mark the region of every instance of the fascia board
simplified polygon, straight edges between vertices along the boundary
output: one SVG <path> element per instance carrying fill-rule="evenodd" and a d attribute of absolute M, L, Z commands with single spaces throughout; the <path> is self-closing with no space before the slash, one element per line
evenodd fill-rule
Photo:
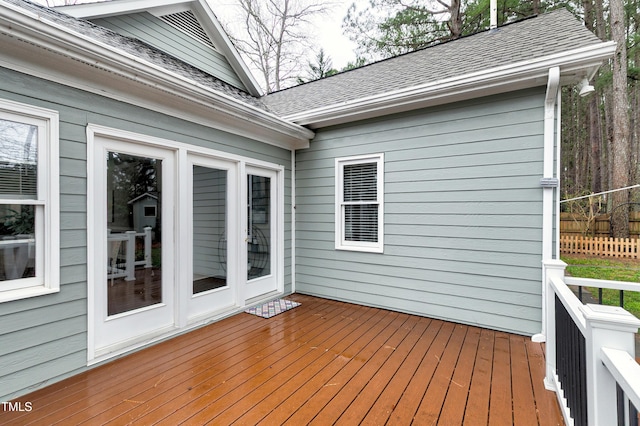
<path fill-rule="evenodd" d="M 563 76 L 562 84 L 568 84 L 579 81 L 579 77 L 590 74 L 601 65 L 602 61 L 611 57 L 615 51 L 615 42 L 607 42 L 566 52 L 486 70 L 389 92 L 286 116 L 285 119 L 313 129 L 333 125 L 431 106 L 537 86 L 546 84 L 549 69 L 558 66 Z"/>
<path fill-rule="evenodd" d="M 190 102 L 210 111 L 212 115 L 228 119 L 242 124 L 241 128 L 226 128 L 223 130 L 256 138 L 261 141 L 291 149 L 308 146 L 309 140 L 313 138 L 313 132 L 306 128 L 285 120 L 272 114 L 154 65 L 132 55 L 65 28 L 38 15 L 6 3 L 0 2 L 0 26 L 0 31 L 16 38 L 88 65 L 122 77 L 130 83 L 147 86 Z M 69 76 L 61 83 L 76 87 L 82 84 L 83 75 L 75 77 Z M 104 89 L 84 85 L 80 88 L 109 96 Z M 278 135 L 287 142 L 273 140 L 273 135 Z M 30 56 L 31 61 L 38 61 L 38 55 Z"/>
<path fill-rule="evenodd" d="M 54 9 L 62 12 L 70 16 L 81 19 L 89 19 L 112 16 L 128 13 L 133 13 L 150 9 L 161 7 L 192 3 L 195 0 L 119 0 L 117 1 L 102 1 L 94 3 L 89 3 L 55 7 Z"/>

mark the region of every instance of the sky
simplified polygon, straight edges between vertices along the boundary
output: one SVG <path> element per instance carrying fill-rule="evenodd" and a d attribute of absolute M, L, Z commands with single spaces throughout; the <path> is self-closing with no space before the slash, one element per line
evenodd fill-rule
<path fill-rule="evenodd" d="M 343 68 L 350 62 L 355 62 L 356 56 L 355 52 L 356 46 L 349 38 L 343 35 L 342 22 L 347 13 L 348 9 L 354 0 L 342 0 L 337 2 L 328 16 L 319 18 L 318 27 L 319 44 L 323 47 L 325 52 L 331 57 L 334 68 L 339 69 Z"/>
<path fill-rule="evenodd" d="M 318 15 L 314 23 L 314 27 L 312 30 L 316 32 L 317 46 L 316 53 L 321 46 L 331 59 L 334 68 L 339 69 L 343 68 L 350 62 L 354 62 L 356 58 L 355 50 L 356 46 L 349 38 L 343 35 L 342 24 L 343 19 L 352 3 L 360 3 L 367 0 L 334 0 L 326 3 L 332 5 L 329 12 L 325 15 Z M 233 0 L 207 0 L 210 4 L 214 12 L 220 21 L 226 23 L 233 19 L 233 5 L 235 4 Z"/>

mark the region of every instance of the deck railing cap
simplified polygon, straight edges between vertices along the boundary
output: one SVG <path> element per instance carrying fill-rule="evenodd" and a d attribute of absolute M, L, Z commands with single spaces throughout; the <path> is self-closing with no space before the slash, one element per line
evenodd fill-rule
<path fill-rule="evenodd" d="M 559 259 L 546 259 L 542 261 L 543 265 L 548 269 L 565 269 L 567 265 L 568 264 Z"/>
<path fill-rule="evenodd" d="M 579 308 L 587 320 L 593 327 L 604 328 L 620 331 L 625 331 L 635 333 L 640 327 L 640 320 L 630 313 L 621 307 L 604 305 L 590 304 L 580 305 Z"/>

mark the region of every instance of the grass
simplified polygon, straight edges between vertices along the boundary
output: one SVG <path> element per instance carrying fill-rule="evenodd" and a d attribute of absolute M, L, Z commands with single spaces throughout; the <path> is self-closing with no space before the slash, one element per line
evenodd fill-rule
<path fill-rule="evenodd" d="M 575 277 L 630 282 L 640 282 L 640 261 L 623 260 L 587 257 L 581 256 L 562 256 L 562 260 L 567 263 L 566 274 Z M 636 292 L 624 291 L 624 308 L 640 319 L 640 292 Z M 610 305 L 619 306 L 620 290 L 603 289 L 603 304 Z M 587 288 L 596 300 L 598 299 L 598 288 Z"/>

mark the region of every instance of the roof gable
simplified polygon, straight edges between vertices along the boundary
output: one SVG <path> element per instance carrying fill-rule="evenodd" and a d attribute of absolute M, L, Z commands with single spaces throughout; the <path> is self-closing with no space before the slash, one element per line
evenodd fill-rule
<path fill-rule="evenodd" d="M 560 66 L 563 85 L 574 82 L 594 72 L 604 58 L 612 56 L 613 43 L 604 43 L 588 30 L 567 10 L 562 9 L 501 27 L 374 63 L 363 67 L 267 95 L 263 99 L 270 109 L 290 120 L 314 128 L 449 102 L 546 84 L 549 67 Z"/>
<path fill-rule="evenodd" d="M 308 129 L 285 120 L 269 112 L 260 99 L 186 63 L 167 53 L 135 38 L 123 36 L 111 30 L 25 0 L 0 0 L 0 63 L 4 67 L 47 80 L 101 95 L 200 124 L 288 149 L 306 146 L 314 134 Z"/>
<path fill-rule="evenodd" d="M 224 81 L 257 96 L 261 95 L 262 91 L 205 0 L 113 0 L 100 2 L 58 7 L 56 9 L 76 18 L 85 19 L 124 35 L 137 38 L 219 78 Z"/>

